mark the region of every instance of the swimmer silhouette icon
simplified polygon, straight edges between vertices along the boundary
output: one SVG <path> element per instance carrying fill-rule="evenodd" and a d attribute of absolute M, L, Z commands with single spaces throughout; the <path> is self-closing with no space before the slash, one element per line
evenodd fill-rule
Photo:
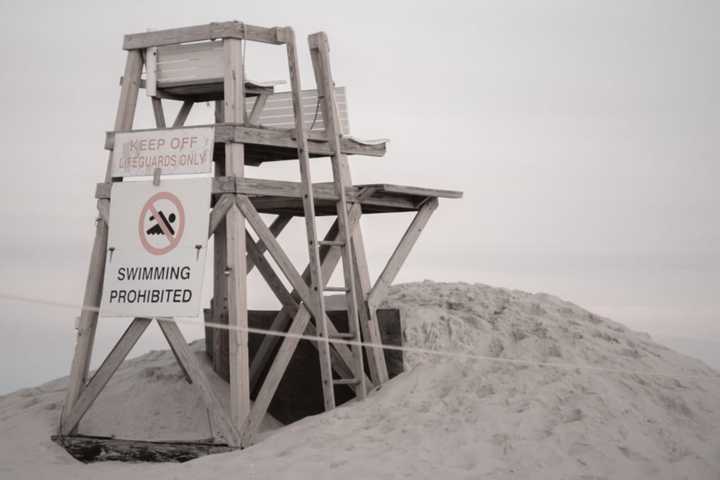
<path fill-rule="evenodd" d="M 157 223 L 153 226 L 146 230 L 146 235 L 164 235 L 164 234 L 160 221 L 167 229 L 171 235 L 175 235 L 175 231 L 172 225 L 176 219 L 176 215 L 172 212 L 167 218 L 161 209 L 158 213 L 159 220 L 152 216 L 148 219 L 151 221 L 155 220 Z"/>

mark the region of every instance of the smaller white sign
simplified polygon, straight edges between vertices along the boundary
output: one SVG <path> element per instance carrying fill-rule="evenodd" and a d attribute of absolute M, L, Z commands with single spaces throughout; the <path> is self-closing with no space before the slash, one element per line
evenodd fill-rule
<path fill-rule="evenodd" d="M 162 175 L 175 174 L 195 174 L 211 172 L 214 146 L 214 127 L 192 127 L 186 128 L 128 132 L 115 132 L 112 156 L 112 177 L 152 176 L 156 168 L 161 168 Z"/>
<path fill-rule="evenodd" d="M 164 180 L 157 186 L 148 181 L 114 183 L 112 187 L 108 248 L 100 314 L 104 316 L 121 317 L 194 316 L 199 315 L 207 245 L 211 184 L 210 177 L 178 180 Z"/>

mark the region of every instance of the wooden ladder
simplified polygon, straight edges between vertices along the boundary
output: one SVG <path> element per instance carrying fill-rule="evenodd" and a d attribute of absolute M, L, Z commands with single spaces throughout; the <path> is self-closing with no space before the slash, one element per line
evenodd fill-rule
<path fill-rule="evenodd" d="M 359 398 L 365 398 L 367 391 L 364 368 L 357 300 L 358 296 L 355 279 L 348 213 L 348 205 L 345 189 L 346 182 L 345 169 L 340 162 L 340 140 L 341 132 L 337 118 L 334 114 L 330 121 L 325 117 L 324 122 L 330 148 L 334 187 L 337 196 L 336 207 L 338 234 L 336 240 L 318 241 L 315 214 L 315 207 L 306 136 L 301 101 L 301 88 L 295 39 L 293 34 L 288 40 L 287 49 L 295 124 L 303 197 L 303 205 L 308 242 L 311 279 L 310 298 L 315 304 L 308 307 L 315 317 L 316 335 L 322 338 L 318 343 L 319 359 L 325 411 L 335 408 L 334 385 L 347 385 L 352 387 Z M 328 330 L 328 319 L 325 307 L 325 292 L 342 292 L 345 296 L 347 307 L 348 331 L 329 335 Z M 327 280 L 323 278 L 320 259 L 320 247 L 341 248 L 344 285 L 336 287 L 326 285 Z M 331 339 L 351 342 L 352 362 L 352 378 L 333 378 L 330 344 Z M 337 111 L 333 89 L 331 94 L 320 100 Z"/>

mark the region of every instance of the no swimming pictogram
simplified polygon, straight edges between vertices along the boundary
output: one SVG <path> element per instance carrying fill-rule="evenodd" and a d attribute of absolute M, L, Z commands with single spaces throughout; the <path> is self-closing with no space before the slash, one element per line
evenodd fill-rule
<path fill-rule="evenodd" d="M 171 251 L 179 244 L 185 229 L 185 212 L 182 204 L 178 197 L 169 192 L 160 192 L 151 196 L 145 203 L 140 212 L 138 227 L 138 232 L 141 244 L 146 251 L 154 255 L 163 255 Z"/>
<path fill-rule="evenodd" d="M 161 187 L 149 181 L 114 182 L 112 188 L 106 261 L 101 308 L 101 316 L 126 317 L 197 316 L 200 312 L 206 255 L 212 185 L 212 178 L 162 180 Z"/>

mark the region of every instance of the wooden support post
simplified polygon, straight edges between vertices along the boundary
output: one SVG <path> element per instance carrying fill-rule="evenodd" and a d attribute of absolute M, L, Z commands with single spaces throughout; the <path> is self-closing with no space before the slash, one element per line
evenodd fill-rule
<path fill-rule="evenodd" d="M 111 351 L 70 410 L 66 410 L 61 420 L 60 435 L 68 435 L 74 430 L 112 376 L 122 363 L 132 348 L 150 323 L 152 319 L 144 318 L 135 318 Z"/>
<path fill-rule="evenodd" d="M 247 330 L 248 323 L 247 312 L 245 222 L 242 212 L 234 205 L 226 215 L 226 247 L 227 255 L 225 269 L 227 274 L 228 316 L 229 326 L 239 328 L 228 332 L 229 340 L 230 398 L 232 423 L 238 429 L 244 424 L 250 409 L 249 378 L 249 358 Z M 224 81 L 224 117 L 226 123 L 243 123 L 245 115 L 244 70 L 242 51 L 242 41 L 237 39 L 224 39 L 225 76 Z M 242 177 L 244 170 L 244 145 L 239 143 L 227 143 L 225 147 L 225 172 L 227 176 Z"/>
<path fill-rule="evenodd" d="M 339 143 L 340 138 L 343 134 L 337 110 L 337 104 L 335 100 L 335 88 L 331 72 L 329 54 L 329 46 L 326 34 L 321 32 L 309 36 L 308 40 L 319 97 L 323 98 L 322 107 L 324 124 L 328 133 L 328 138 L 332 134 L 335 145 L 333 149 L 333 155 L 342 172 L 341 177 L 347 186 L 352 186 L 352 179 L 346 155 L 342 153 Z M 358 294 L 357 298 L 359 322 L 363 338 L 368 342 L 381 345 L 382 341 L 376 311 L 368 305 L 367 300 L 370 287 L 370 278 L 361 227 L 359 223 L 351 232 L 352 254 Z M 389 379 L 387 367 L 382 349 L 367 347 L 366 352 L 371 378 L 378 386 Z"/>
<path fill-rule="evenodd" d="M 173 320 L 158 319 L 158 323 L 181 367 L 187 374 L 198 391 L 207 407 L 212 419 L 211 423 L 213 430 L 217 429 L 219 434 L 232 446 L 240 446 L 240 436 L 239 432 L 225 411 L 214 390 L 201 368 L 196 356 L 189 347 L 178 326 Z"/>
<path fill-rule="evenodd" d="M 100 219 L 105 223 L 109 225 L 110 209 L 110 205 L 109 201 L 105 200 L 105 201 L 97 201 L 97 207 Z"/>
<path fill-rule="evenodd" d="M 157 57 L 158 51 L 157 47 L 152 46 L 145 49 L 146 80 L 145 85 L 146 95 L 152 97 L 157 97 L 157 65 L 158 59 Z"/>
<path fill-rule="evenodd" d="M 385 298 L 387 291 L 409 254 L 418 239 L 420 234 L 432 215 L 439 203 L 437 198 L 430 198 L 420 209 L 412 221 L 373 287 L 368 297 L 368 303 L 372 309 L 376 308 L 379 303 Z"/>
<path fill-rule="evenodd" d="M 151 100 L 155 121 L 158 128 L 166 128 L 166 124 L 164 112 L 162 104 L 162 100 L 158 97 L 152 97 Z"/>
<path fill-rule="evenodd" d="M 61 419 L 73 408 L 84 386 L 88 373 L 91 358 L 98 315 L 98 311 L 83 309 L 80 315 L 80 319 L 77 330 L 77 338 L 63 411 Z M 117 113 L 115 119 L 114 130 L 128 130 L 132 127 L 135 111 L 142 68 L 142 57 L 140 51 L 132 50 L 128 52 Z M 108 227 L 104 221 L 96 222 L 95 236 L 83 300 L 83 307 L 94 307 L 100 305 L 107 249 Z M 105 182 L 111 182 L 111 152 L 108 159 L 106 170 Z M 108 200 L 99 200 L 98 205 L 105 203 L 109 204 Z M 98 210 L 104 211 L 106 204 Z"/>
<path fill-rule="evenodd" d="M 233 199 L 229 204 L 217 223 L 213 228 L 214 235 L 213 240 L 214 244 L 213 265 L 213 297 L 211 305 L 212 322 L 218 324 L 226 324 L 228 320 L 227 315 L 227 279 L 225 275 L 225 270 L 227 262 L 226 233 L 226 222 L 225 217 L 229 209 L 235 203 Z M 212 355 L 214 371 L 224 378 L 229 378 L 228 347 L 228 330 L 216 330 L 212 338 Z M 224 106 L 222 101 L 215 101 L 215 123 L 224 123 Z M 225 163 L 215 162 L 214 177 L 225 177 Z M 224 200 L 220 199 L 216 204 L 216 208 Z"/>
<path fill-rule="evenodd" d="M 353 242 L 352 246 L 360 294 L 358 311 L 363 338 L 370 343 L 377 344 L 383 344 L 380 332 L 376 306 L 370 304 L 368 295 L 371 287 L 367 258 L 360 224 L 353 233 Z M 371 377 L 378 386 L 389 380 L 389 375 L 383 349 L 381 348 L 366 347 L 366 353 Z"/>

